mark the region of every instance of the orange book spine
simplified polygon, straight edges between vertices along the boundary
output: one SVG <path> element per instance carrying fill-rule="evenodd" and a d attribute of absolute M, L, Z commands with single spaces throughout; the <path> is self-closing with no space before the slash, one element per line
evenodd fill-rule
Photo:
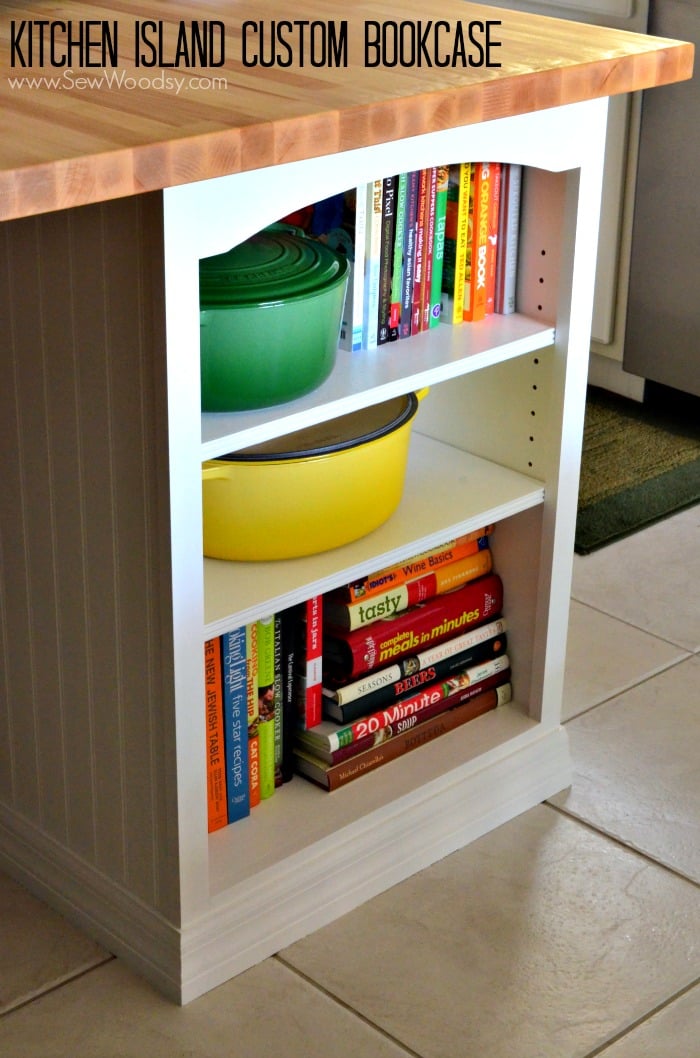
<path fill-rule="evenodd" d="M 227 824 L 227 809 L 223 712 L 223 693 L 220 638 L 216 637 L 205 642 L 204 652 L 205 668 L 206 742 L 207 752 L 207 789 L 208 829 L 210 833 L 221 828 Z"/>
<path fill-rule="evenodd" d="M 477 553 L 488 545 L 488 537 L 496 527 L 492 524 L 453 539 L 437 547 L 421 553 L 399 564 L 381 569 L 362 579 L 352 582 L 344 588 L 332 593 L 348 602 L 360 601 L 385 592 L 388 587 L 395 587 L 417 578 L 439 567 Z"/>
<path fill-rule="evenodd" d="M 470 274 L 468 290 L 465 282 L 464 313 L 464 321 L 475 322 L 484 318 L 486 309 L 488 235 L 489 203 L 491 179 L 491 163 L 481 162 L 476 164 L 475 169 L 471 227 L 472 233 Z"/>

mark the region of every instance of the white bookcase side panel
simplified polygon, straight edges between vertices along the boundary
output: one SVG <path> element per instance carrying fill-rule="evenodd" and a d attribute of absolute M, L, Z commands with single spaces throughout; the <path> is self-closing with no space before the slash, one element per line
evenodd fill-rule
<path fill-rule="evenodd" d="M 410 446 L 408 467 L 402 502 L 390 519 L 371 534 L 351 544 L 316 555 L 283 562 L 239 562 L 205 560 L 205 634 L 209 636 L 227 631 L 263 614 L 302 600 L 317 591 L 323 591 L 457 535 L 492 521 L 497 521 L 543 501 L 542 483 L 426 437 L 414 430 Z M 353 502 L 366 502 L 368 498 L 358 497 Z"/>

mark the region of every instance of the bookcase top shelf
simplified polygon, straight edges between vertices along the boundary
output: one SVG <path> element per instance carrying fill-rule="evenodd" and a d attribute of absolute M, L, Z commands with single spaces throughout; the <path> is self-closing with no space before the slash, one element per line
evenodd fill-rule
<path fill-rule="evenodd" d="M 427 19 L 423 0 L 403 0 L 400 13 L 407 66 L 395 65 L 396 7 L 383 0 L 346 5 L 330 0 L 321 9 L 309 0 L 300 3 L 275 52 L 287 66 L 270 65 L 273 31 L 286 10 L 275 0 L 211 0 L 188 6 L 151 0 L 145 13 L 139 0 L 68 5 L 37 1 L 4 5 L 0 17 L 0 109 L 4 117 L 0 148 L 0 219 L 27 216 L 371 145 L 413 135 L 684 80 L 692 75 L 692 44 L 450 0 L 440 6 L 439 30 Z M 93 45 L 71 51 L 71 65 L 50 65 L 49 28 L 61 20 Z M 209 56 L 222 65 L 193 65 L 195 20 L 209 43 Z M 364 51 L 368 22 L 387 27 L 386 49 Z M 65 35 L 56 32 L 56 64 L 65 54 Z M 426 47 L 413 49 L 411 43 L 427 30 Z M 155 52 L 164 66 L 145 66 Z"/>

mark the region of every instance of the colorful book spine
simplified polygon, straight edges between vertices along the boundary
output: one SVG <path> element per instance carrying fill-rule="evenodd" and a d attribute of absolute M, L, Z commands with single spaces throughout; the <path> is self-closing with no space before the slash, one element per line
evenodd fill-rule
<path fill-rule="evenodd" d="M 224 733 L 226 768 L 227 806 L 227 823 L 232 823 L 250 814 L 248 745 L 247 710 L 246 637 L 245 626 L 225 634 L 221 637 L 222 657 L 222 672 L 224 707 Z"/>
<path fill-rule="evenodd" d="M 377 341 L 378 345 L 387 343 L 390 339 L 390 327 L 393 259 L 394 255 L 394 238 L 397 198 L 397 176 L 390 176 L 383 179 L 382 204 L 382 225 L 380 259 L 379 303 L 378 312 L 378 332 Z"/>
<path fill-rule="evenodd" d="M 272 796 L 275 788 L 274 774 L 275 764 L 274 703 L 275 662 L 274 633 L 275 623 L 273 614 L 257 621 L 258 659 L 258 700 L 259 722 L 258 728 L 260 773 L 260 796 L 262 801 Z"/>
<path fill-rule="evenodd" d="M 252 622 L 246 626 L 246 681 L 248 736 L 249 777 L 249 793 L 251 809 L 260 803 L 260 776 L 259 731 L 258 674 L 258 656 L 257 623 Z"/>
<path fill-rule="evenodd" d="M 502 617 L 476 627 L 463 634 L 451 638 L 415 655 L 410 655 L 383 669 L 374 670 L 358 680 L 343 684 L 324 687 L 324 710 L 328 700 L 345 705 L 359 700 L 368 701 L 376 694 L 388 692 L 389 697 L 398 697 L 409 689 L 404 682 L 410 677 L 444 662 L 473 651 L 474 660 L 483 660 L 476 652 L 485 648 L 488 652 L 483 657 L 495 656 L 503 652 L 506 641 L 506 622 Z"/>
<path fill-rule="evenodd" d="M 403 276 L 401 315 L 399 337 L 403 339 L 411 336 L 411 322 L 413 303 L 413 281 L 414 277 L 416 222 L 420 171 L 415 170 L 407 173 L 407 193 L 404 225 Z"/>
<path fill-rule="evenodd" d="M 502 180 L 502 163 L 491 163 L 491 172 L 490 191 L 488 209 L 488 223 L 486 269 L 486 298 L 485 315 L 489 315 L 495 312 L 495 292 L 498 246 L 499 232 L 501 186 Z"/>
<path fill-rule="evenodd" d="M 443 291 L 441 321 L 453 324 L 463 323 L 465 287 L 465 276 L 469 238 L 469 206 L 472 166 L 469 162 L 449 166 L 442 290 Z"/>
<path fill-rule="evenodd" d="M 324 699 L 324 715 L 335 722 L 346 725 L 389 705 L 398 702 L 438 681 L 447 679 L 469 667 L 484 664 L 506 653 L 507 638 L 504 634 L 456 654 L 445 658 L 415 672 L 411 672 L 391 685 L 348 703 L 342 704 L 335 702 L 331 699 Z"/>
<path fill-rule="evenodd" d="M 510 314 L 516 311 L 516 293 L 522 174 L 522 165 L 509 163 L 503 166 L 500 202 L 499 236 L 496 275 L 495 312 L 503 314 Z"/>
<path fill-rule="evenodd" d="M 281 612 L 282 690 L 282 777 L 283 784 L 292 780 L 294 773 L 293 744 L 298 729 L 295 678 L 297 662 L 298 636 L 297 627 L 299 610 L 295 607 L 289 607 Z"/>
<path fill-rule="evenodd" d="M 439 324 L 441 308 L 443 267 L 445 243 L 445 230 L 449 166 L 437 166 L 436 171 L 436 186 L 432 270 L 429 315 L 429 327 L 435 327 Z"/>
<path fill-rule="evenodd" d="M 354 602 L 383 592 L 390 586 L 396 586 L 423 575 L 440 566 L 475 553 L 479 550 L 489 546 L 489 536 L 495 529 L 494 525 L 490 524 L 420 553 L 403 563 L 387 567 L 326 594 L 347 602 Z"/>
<path fill-rule="evenodd" d="M 394 233 L 394 253 L 392 267 L 391 302 L 390 313 L 390 341 L 398 340 L 401 320 L 401 309 L 404 266 L 403 259 L 407 197 L 408 173 L 399 174 L 397 181 L 397 198 Z"/>
<path fill-rule="evenodd" d="M 320 722 L 322 713 L 322 671 L 323 629 L 322 596 L 316 593 L 301 606 L 298 624 L 299 645 L 298 649 L 297 674 L 295 684 L 295 696 L 297 704 L 297 726 L 304 729 L 314 726 Z"/>
<path fill-rule="evenodd" d="M 492 567 L 492 551 L 487 546 L 468 556 L 441 566 L 423 575 L 391 588 L 380 595 L 353 603 L 343 603 L 327 595 L 324 599 L 324 621 L 335 627 L 352 630 L 365 627 L 380 619 L 389 618 L 420 603 L 458 587 L 491 571 Z"/>
<path fill-rule="evenodd" d="M 465 321 L 474 322 L 482 320 L 485 316 L 486 303 L 489 201 L 491 191 L 491 162 L 478 162 L 474 167 L 472 204 L 471 213 L 472 217 L 471 226 L 472 235 L 471 256 L 471 266 L 466 273 L 463 313 Z"/>
<path fill-rule="evenodd" d="M 437 681 L 423 688 L 416 693 L 356 719 L 345 725 L 339 726 L 336 731 L 328 735 L 327 749 L 334 750 L 406 718 L 418 714 L 468 687 L 478 684 L 491 677 L 510 669 L 510 661 L 507 653 L 467 668 L 445 679 Z"/>
<path fill-rule="evenodd" d="M 214 832 L 227 824 L 226 766 L 225 757 L 223 695 L 221 664 L 221 648 L 219 636 L 206 641 L 204 646 L 205 684 L 207 789 L 208 832 Z"/>
<path fill-rule="evenodd" d="M 434 254 L 437 184 L 437 167 L 432 167 L 428 169 L 427 197 L 426 201 L 425 224 L 426 229 L 424 251 L 424 280 L 422 285 L 421 304 L 421 332 L 430 328 L 432 279 L 434 266 Z"/>
<path fill-rule="evenodd" d="M 358 679 L 339 684 L 329 683 L 324 689 L 324 697 L 346 704 L 392 685 L 410 674 L 438 663 L 444 659 L 468 650 L 481 644 L 506 635 L 506 621 L 501 617 L 477 626 L 462 634 L 450 638 L 414 655 L 409 655 L 382 669 L 375 669 Z"/>
<path fill-rule="evenodd" d="M 455 703 L 448 698 L 423 711 L 380 729 L 335 750 L 327 749 L 327 736 L 337 731 L 338 725 L 335 721 L 325 720 L 313 731 L 297 734 L 295 748 L 300 748 L 317 759 L 330 763 L 338 763 L 370 748 L 392 737 L 400 731 L 405 731 L 452 707 Z M 465 688 L 459 692 L 459 701 L 464 702 L 488 690 L 495 689 L 499 690 L 510 682 L 511 676 L 510 670 L 504 670 L 478 683 Z"/>
<path fill-rule="evenodd" d="M 378 317 L 381 249 L 382 214 L 382 180 L 378 179 L 367 184 L 367 200 L 365 278 L 365 298 L 363 328 L 363 348 L 370 350 L 377 347 L 378 333 Z"/>
<path fill-rule="evenodd" d="M 283 685 L 283 668 L 282 617 L 281 613 L 276 613 L 274 617 L 274 656 L 273 713 L 274 735 L 274 784 L 276 788 L 283 784 L 283 777 L 282 773 L 284 724 L 283 703 L 284 690 Z"/>
<path fill-rule="evenodd" d="M 465 701 L 461 700 L 459 691 L 452 697 L 447 708 L 423 722 L 397 729 L 397 733 L 380 741 L 374 746 L 345 760 L 331 764 L 320 760 L 301 748 L 295 749 L 297 768 L 300 773 L 328 790 L 334 790 L 390 761 L 395 759 L 488 712 L 500 705 L 507 704 L 511 697 L 510 683 L 506 683 L 497 689 L 485 690 Z"/>
<path fill-rule="evenodd" d="M 417 205 L 416 210 L 415 260 L 414 265 L 411 322 L 411 336 L 420 333 L 422 321 L 422 301 L 425 285 L 425 255 L 426 233 L 426 212 L 428 197 L 428 170 L 423 168 L 419 172 Z"/>
<path fill-rule="evenodd" d="M 492 572 L 455 590 L 418 605 L 390 619 L 379 621 L 368 627 L 350 631 L 335 629 L 324 638 L 324 667 L 332 678 L 342 681 L 355 678 L 372 669 L 387 666 L 400 657 L 418 652 L 500 615 L 503 607 L 503 585 L 499 575 Z"/>

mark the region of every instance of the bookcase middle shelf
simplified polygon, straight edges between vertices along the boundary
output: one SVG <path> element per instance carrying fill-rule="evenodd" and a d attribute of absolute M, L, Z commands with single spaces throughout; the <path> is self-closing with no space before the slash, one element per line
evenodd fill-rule
<path fill-rule="evenodd" d="M 324 591 L 362 575 L 369 569 L 381 567 L 484 524 L 498 521 L 544 502 L 543 482 L 417 432 L 412 437 L 402 503 L 389 520 L 368 536 L 343 547 L 305 558 L 272 562 L 234 562 L 204 559 L 204 636 L 208 638 L 305 599 L 312 593 Z M 348 495 L 348 518 L 354 505 L 371 502 L 370 496 Z"/>

